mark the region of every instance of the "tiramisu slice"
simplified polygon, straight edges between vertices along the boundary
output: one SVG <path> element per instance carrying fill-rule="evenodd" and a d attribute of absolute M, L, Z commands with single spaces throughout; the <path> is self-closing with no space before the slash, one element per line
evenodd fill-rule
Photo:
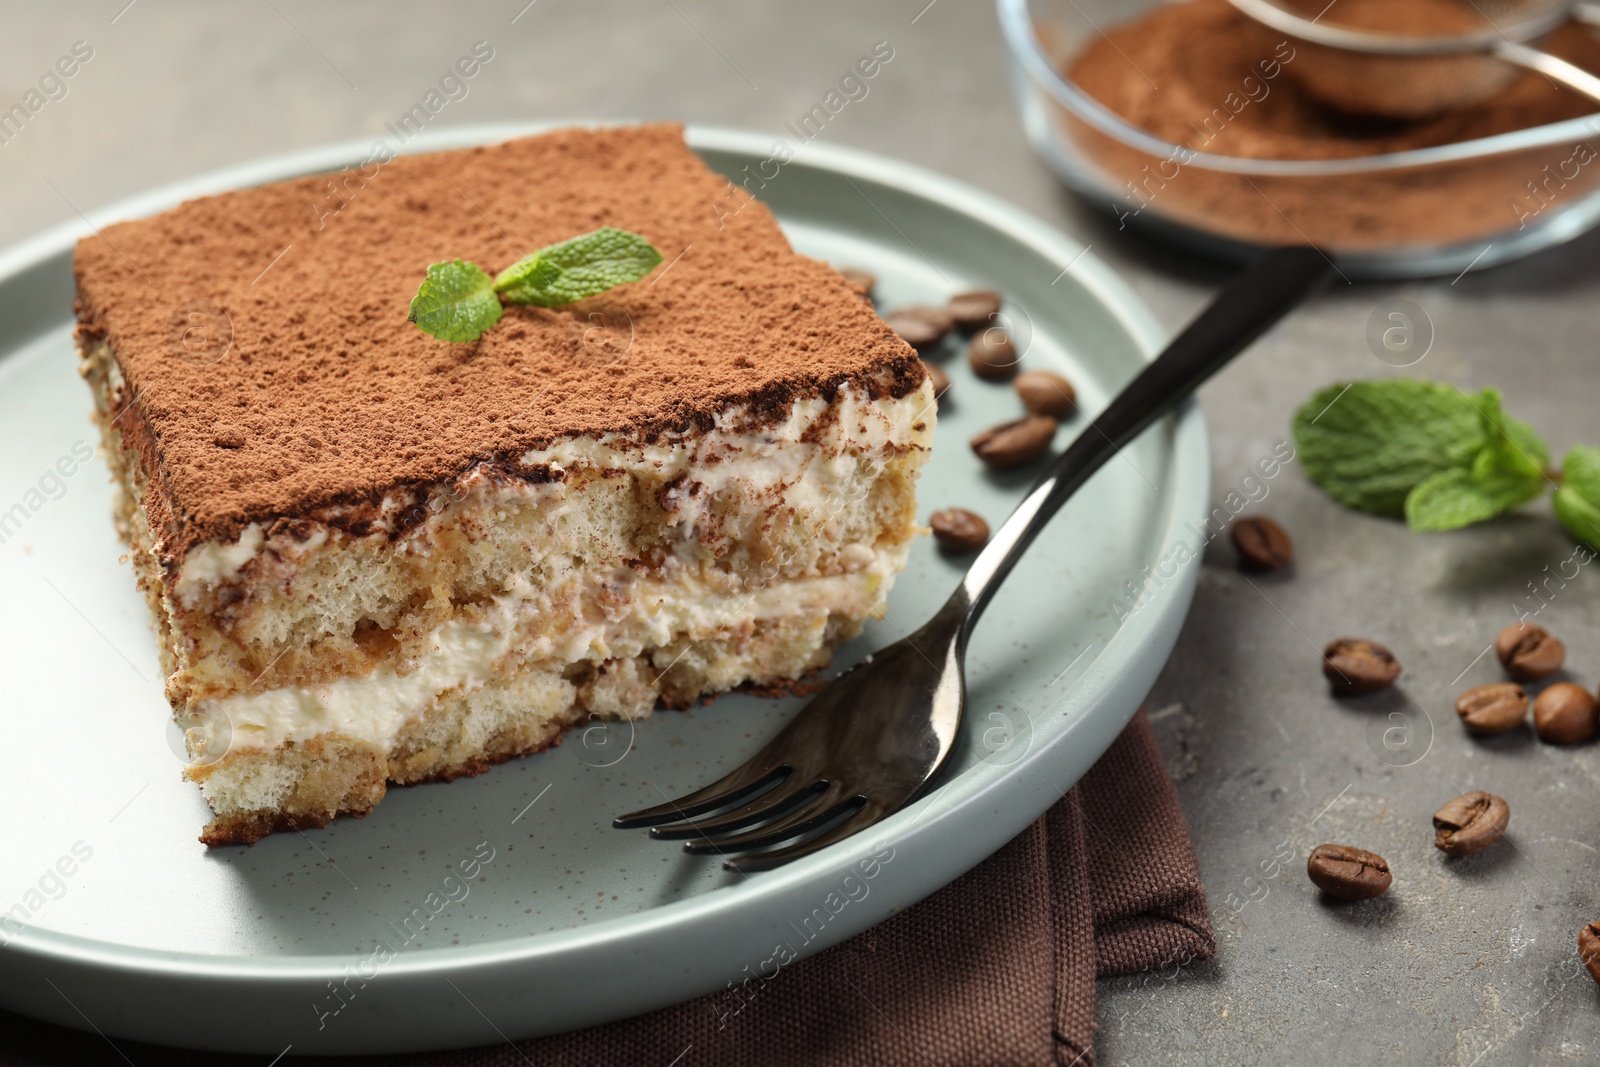
<path fill-rule="evenodd" d="M 883 605 L 915 531 L 913 486 L 934 432 L 933 397 L 920 361 L 834 269 L 793 252 L 767 209 L 711 172 L 670 125 L 555 132 L 488 148 L 404 158 L 187 203 L 156 218 L 117 224 L 76 248 L 80 353 L 119 493 L 117 520 L 153 614 L 172 707 L 187 736 L 193 779 L 215 812 L 201 839 L 217 846 L 371 810 L 388 785 L 471 774 L 554 743 L 563 727 L 590 715 L 633 718 L 744 684 L 790 680 L 819 665 Z M 406 320 L 428 266 L 461 258 L 493 272 L 536 250 L 607 226 L 644 236 L 663 258 L 650 276 L 560 309 L 507 304 L 498 322 L 469 344 L 436 339 Z"/>

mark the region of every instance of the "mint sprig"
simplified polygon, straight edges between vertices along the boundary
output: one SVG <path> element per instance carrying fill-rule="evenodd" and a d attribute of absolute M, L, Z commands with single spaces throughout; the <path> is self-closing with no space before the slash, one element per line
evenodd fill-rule
<path fill-rule="evenodd" d="M 1589 446 L 1577 446 L 1570 450 L 1563 459 L 1563 483 L 1554 495 L 1553 508 L 1557 517 L 1570 534 L 1600 549 L 1600 448 Z"/>
<path fill-rule="evenodd" d="M 1294 416 L 1293 433 L 1308 476 L 1341 503 L 1367 512 L 1405 518 L 1409 527 L 1419 531 L 1448 531 L 1485 521 L 1538 498 L 1550 483 L 1548 446 L 1530 426 L 1505 414 L 1500 393 L 1490 388 L 1471 395 L 1449 385 L 1410 379 L 1388 379 L 1333 385 L 1316 393 Z M 1579 446 L 1565 457 L 1565 483 L 1556 494 L 1556 514 L 1572 534 L 1600 548 L 1600 449 Z"/>
<path fill-rule="evenodd" d="M 1505 416 L 1498 391 L 1486 388 L 1475 401 L 1483 431 L 1483 444 L 1477 449 L 1469 465 L 1440 472 L 1419 483 L 1406 497 L 1405 516 L 1409 527 L 1419 531 L 1442 531 L 1483 522 L 1538 497 L 1544 490 L 1548 448 L 1528 425 Z"/>
<path fill-rule="evenodd" d="M 503 316 L 502 302 L 551 308 L 569 304 L 643 278 L 662 262 L 663 256 L 644 236 L 617 228 L 605 227 L 538 250 L 493 276 L 471 262 L 455 260 L 432 264 L 410 305 L 408 319 L 425 332 L 444 341 L 465 342 L 476 340 Z"/>
<path fill-rule="evenodd" d="M 1451 386 L 1409 378 L 1335 384 L 1316 393 L 1294 416 L 1293 427 L 1298 453 L 1311 479 L 1348 507 L 1391 517 L 1402 517 L 1410 490 L 1432 476 L 1468 465 L 1484 444 L 1483 422 L 1471 399 Z"/>

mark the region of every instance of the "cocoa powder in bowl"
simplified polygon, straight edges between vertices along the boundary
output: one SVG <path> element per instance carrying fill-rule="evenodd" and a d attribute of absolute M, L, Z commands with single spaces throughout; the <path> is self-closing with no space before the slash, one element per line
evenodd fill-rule
<path fill-rule="evenodd" d="M 1121 192 L 1112 205 L 1122 226 L 1147 213 L 1232 239 L 1271 244 L 1311 242 L 1338 252 L 1362 252 L 1401 245 L 1459 243 L 1517 229 L 1542 213 L 1548 204 L 1574 202 L 1600 185 L 1595 148 L 1587 144 L 1534 148 L 1417 168 L 1338 175 L 1245 175 L 1213 170 L 1193 160 L 1197 153 L 1270 160 L 1333 160 L 1388 154 L 1484 138 L 1589 115 L 1594 104 L 1527 71 L 1484 102 L 1424 120 L 1401 122 L 1355 117 L 1323 105 L 1286 75 L 1299 52 L 1296 43 L 1264 31 L 1225 0 L 1192 0 L 1155 6 L 1140 18 L 1089 37 L 1081 51 L 1061 64 L 1067 79 L 1123 120 L 1175 146 L 1164 156 L 1138 150 L 1058 109 L 1064 139 L 1086 153 Z M 1543 48 L 1588 70 L 1600 71 L 1600 41 L 1585 27 L 1569 23 L 1542 40 Z M 1156 86 L 1139 72 L 1159 72 Z M 1041 39 L 1049 45 L 1050 29 L 1040 26 Z"/>

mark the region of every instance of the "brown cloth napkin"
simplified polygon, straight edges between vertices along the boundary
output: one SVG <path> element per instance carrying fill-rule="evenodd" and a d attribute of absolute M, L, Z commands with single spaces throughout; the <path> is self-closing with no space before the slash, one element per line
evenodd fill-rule
<path fill-rule="evenodd" d="M 1092 1067 L 1095 1030 L 1095 978 L 1212 958 L 1215 948 L 1203 888 L 1186 826 L 1148 722 L 1142 711 L 1090 772 L 1039 820 L 972 871 L 918 904 L 838 946 L 789 965 L 742 1002 L 724 992 L 623 1021 L 561 1035 L 455 1052 L 376 1058 L 321 1059 L 321 1064 L 390 1064 L 409 1067 L 577 1067 L 581 1065 L 850 1067 Z M 0 1063 L 35 1066 L 100 1062 L 187 1065 L 265 1064 L 269 1058 L 190 1053 L 117 1041 L 115 1051 L 98 1035 L 73 1032 L 0 1013 Z"/>

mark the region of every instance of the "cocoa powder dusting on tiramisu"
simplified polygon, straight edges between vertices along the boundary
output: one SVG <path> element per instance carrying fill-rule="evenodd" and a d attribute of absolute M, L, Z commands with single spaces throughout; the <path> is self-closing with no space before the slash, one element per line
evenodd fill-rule
<path fill-rule="evenodd" d="M 438 483 L 481 461 L 514 463 L 516 455 L 566 435 L 622 432 L 644 440 L 708 425 L 718 410 L 743 402 L 759 417 L 784 418 L 798 396 L 831 396 L 847 381 L 871 395 L 905 395 L 924 379 L 921 363 L 835 270 L 793 252 L 767 209 L 710 171 L 682 142 L 680 126 L 667 125 L 556 132 L 492 147 L 400 159 L 341 175 L 312 177 L 190 202 L 153 219 L 118 224 L 80 242 L 75 259 L 83 335 L 110 341 L 139 430 L 128 434 L 150 488 L 146 501 L 163 558 L 174 562 L 199 540 L 230 539 L 252 521 L 300 515 L 331 505 L 371 502 L 400 485 Z M 426 336 L 405 320 L 409 300 L 429 263 L 458 256 L 498 270 L 532 250 L 606 224 L 642 233 L 666 258 L 652 277 L 563 310 L 509 307 L 503 324 L 476 342 L 458 346 Z M 193 359 L 184 325 L 199 307 L 197 327 L 232 336 L 221 359 Z"/>

